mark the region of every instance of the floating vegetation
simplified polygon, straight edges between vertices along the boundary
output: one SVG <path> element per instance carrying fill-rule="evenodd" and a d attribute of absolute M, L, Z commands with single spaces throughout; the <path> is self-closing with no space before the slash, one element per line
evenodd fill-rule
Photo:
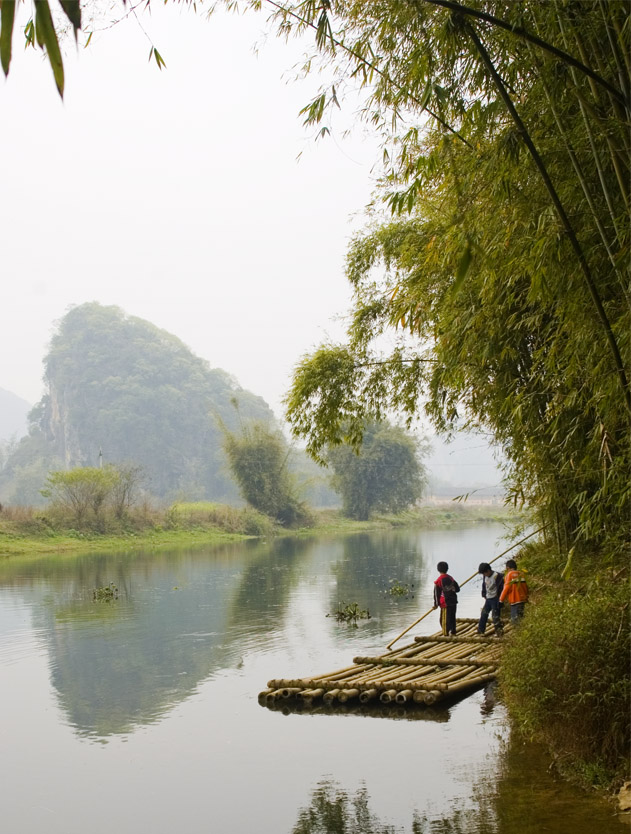
<path fill-rule="evenodd" d="M 391 579 L 390 582 L 391 587 L 386 591 L 389 595 L 397 597 L 413 597 L 412 588 L 415 586 L 412 584 L 399 582 L 397 579 Z"/>
<path fill-rule="evenodd" d="M 332 614 L 327 614 L 326 616 L 333 616 L 339 622 L 345 622 L 356 625 L 358 619 L 370 619 L 371 616 L 368 610 L 360 609 L 359 604 L 355 602 L 347 604 L 343 602 L 338 605 L 338 609 Z"/>
<path fill-rule="evenodd" d="M 113 583 L 109 583 L 109 585 L 97 588 L 93 590 L 93 601 L 100 601 L 109 602 L 118 599 L 118 589 Z"/>

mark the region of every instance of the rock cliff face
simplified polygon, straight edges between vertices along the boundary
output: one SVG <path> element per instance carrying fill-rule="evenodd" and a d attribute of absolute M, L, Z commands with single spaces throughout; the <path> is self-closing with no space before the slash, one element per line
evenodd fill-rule
<path fill-rule="evenodd" d="M 85 464 L 84 456 L 82 455 L 78 433 L 74 427 L 66 406 L 63 391 L 59 392 L 54 382 L 49 382 L 49 413 L 46 425 L 47 434 L 52 441 L 56 454 L 64 463 L 67 469 Z"/>
<path fill-rule="evenodd" d="M 234 429 L 240 421 L 259 420 L 272 423 L 275 417 L 263 399 L 241 388 L 233 377 L 192 354 L 180 340 L 143 320 L 127 316 L 121 309 L 92 303 L 73 308 L 61 321 L 45 361 L 45 380 L 49 391 L 33 411 L 34 420 L 55 455 L 67 467 L 99 465 L 101 450 L 104 463 L 126 463 L 140 466 L 147 476 L 149 489 L 156 496 L 171 497 L 177 494 L 192 498 L 235 498 L 238 493 L 227 469 L 223 448 L 223 428 Z"/>

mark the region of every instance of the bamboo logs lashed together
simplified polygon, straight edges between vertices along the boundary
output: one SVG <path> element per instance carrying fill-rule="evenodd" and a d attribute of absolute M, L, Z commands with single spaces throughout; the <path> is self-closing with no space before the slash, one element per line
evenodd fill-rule
<path fill-rule="evenodd" d="M 503 642 L 497 638 L 476 636 L 475 631 L 477 620 L 458 620 L 458 636 L 448 638 L 438 634 L 427 637 L 417 637 L 412 644 L 385 655 L 354 657 L 353 665 L 326 674 L 296 679 L 276 679 L 268 681 L 268 688 L 259 694 L 260 703 L 271 707 L 278 702 L 294 700 L 307 706 L 320 699 L 327 706 L 352 702 L 368 704 L 378 699 L 385 705 L 432 704 L 440 700 L 478 687 L 495 678 Z M 510 631 L 510 625 L 506 624 L 505 633 Z"/>

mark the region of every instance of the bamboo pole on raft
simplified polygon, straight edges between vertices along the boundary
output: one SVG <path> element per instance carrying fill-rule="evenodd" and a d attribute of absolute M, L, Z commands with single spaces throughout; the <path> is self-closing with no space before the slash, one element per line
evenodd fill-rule
<path fill-rule="evenodd" d="M 392 646 L 403 636 L 426 617 L 436 609 L 434 606 L 409 626 L 397 637 L 388 644 L 386 648 L 390 650 Z M 544 527 L 540 528 L 512 545 L 504 551 L 492 559 L 488 564 L 491 564 L 521 544 L 525 541 L 538 533 L 542 532 Z M 478 571 L 461 583 L 461 587 L 465 584 L 470 581 L 478 575 Z"/>

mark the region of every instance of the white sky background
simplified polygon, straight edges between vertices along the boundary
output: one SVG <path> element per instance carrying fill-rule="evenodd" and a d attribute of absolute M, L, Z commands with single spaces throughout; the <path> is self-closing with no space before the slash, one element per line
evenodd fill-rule
<path fill-rule="evenodd" d="M 70 38 L 65 48 L 66 87 L 63 103 L 56 90 L 50 66 L 39 49 L 24 50 L 21 29 L 15 31 L 10 76 L 0 79 L 0 266 L 3 290 L 0 311 L 0 386 L 34 404 L 44 394 L 42 361 L 56 323 L 71 306 L 91 301 L 115 305 L 176 335 L 197 355 L 234 376 L 241 386 L 263 397 L 279 417 L 295 363 L 323 341 L 344 339 L 342 316 L 350 307 L 350 289 L 344 276 L 344 259 L 350 236 L 364 225 L 362 213 L 375 185 L 381 150 L 353 113 L 358 103 L 350 100 L 334 116 L 333 137 L 316 142 L 314 130 L 304 128 L 299 112 L 321 83 L 318 75 L 296 82 L 295 69 L 313 39 L 286 42 L 270 35 L 265 13 L 237 16 L 220 11 L 209 19 L 174 2 L 153 1 L 150 14 L 139 12 L 140 22 L 167 63 L 164 71 L 148 60 L 150 41 L 133 17 L 94 35 L 88 49 L 76 49 Z M 474 437 L 449 450 L 435 443 L 438 456 L 428 462 L 440 478 L 497 484 L 499 477 L 489 453 Z M 120 17 L 123 4 L 83 2 L 84 12 L 112 5 Z M 22 6 L 22 26 L 31 10 L 28 2 Z M 351 138 L 344 138 L 344 129 L 355 123 Z"/>
<path fill-rule="evenodd" d="M 2 291 L 0 386 L 33 403 L 42 396 L 42 362 L 55 323 L 71 306 L 91 301 L 115 305 L 176 335 L 199 356 L 234 375 L 242 386 L 264 397 L 279 417 L 293 366 L 301 356 L 329 337 L 340 339 L 343 326 L 333 318 L 348 310 L 350 295 L 343 273 L 346 245 L 362 220 L 350 218 L 367 204 L 374 182 L 371 168 L 380 152 L 359 128 L 351 140 L 342 139 L 343 126 L 353 121 L 352 104 L 341 115 L 335 138 L 317 142 L 298 114 L 320 81 L 295 82 L 292 69 L 307 47 L 270 37 L 256 55 L 253 50 L 266 28 L 264 14 L 202 16 L 173 3 L 153 3 L 151 14 L 139 13 L 141 22 L 168 65 L 164 71 L 148 60 L 150 44 L 133 17 L 94 37 L 87 50 L 66 46 L 66 89 L 63 103 L 56 90 L 51 71 L 40 50 L 24 51 L 21 30 L 14 35 L 14 57 L 7 81 L 0 80 L 1 147 L 0 212 Z"/>

